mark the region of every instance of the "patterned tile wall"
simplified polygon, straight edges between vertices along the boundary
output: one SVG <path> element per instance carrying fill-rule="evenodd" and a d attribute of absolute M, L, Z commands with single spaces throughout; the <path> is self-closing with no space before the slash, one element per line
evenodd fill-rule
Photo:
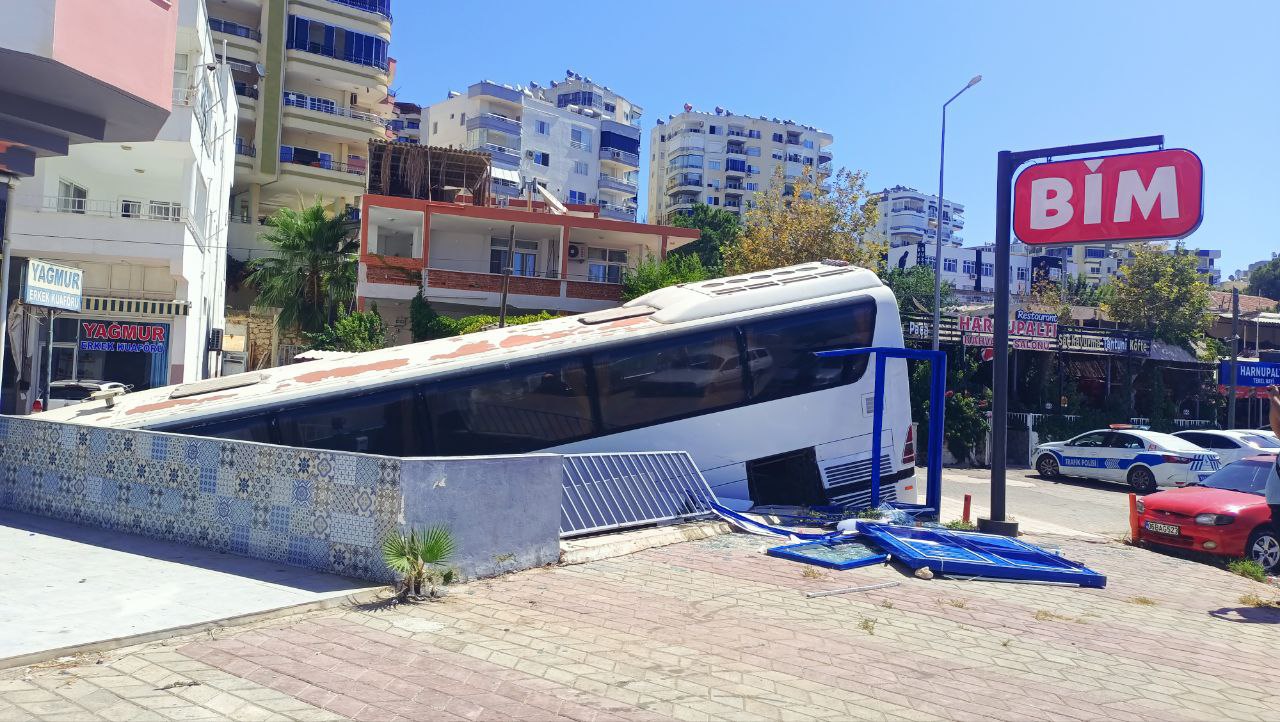
<path fill-rule="evenodd" d="M 392 578 L 379 556 L 381 541 L 389 531 L 398 528 L 402 505 L 400 459 L 339 452 L 328 452 L 150 432 L 101 428 L 0 416 L 0 507 L 381 582 Z"/>

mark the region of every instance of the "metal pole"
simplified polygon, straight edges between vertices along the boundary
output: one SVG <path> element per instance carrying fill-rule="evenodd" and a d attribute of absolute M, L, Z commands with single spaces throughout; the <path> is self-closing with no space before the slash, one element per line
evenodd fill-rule
<path fill-rule="evenodd" d="M 944 177 L 945 155 L 946 108 L 949 102 L 943 105 L 942 112 L 938 193 L 937 200 L 937 223 L 935 245 L 935 254 L 933 267 L 934 279 L 934 292 L 932 338 L 931 350 L 938 351 L 940 347 L 940 309 L 942 280 L 941 282 L 943 239 Z"/>
<path fill-rule="evenodd" d="M 16 175 L 2 175 L 5 186 L 4 213 L 3 228 L 0 228 L 0 240 L 2 259 L 0 263 L 0 402 L 3 397 L 4 375 L 4 363 L 7 351 L 9 282 L 11 259 L 11 231 L 13 211 L 13 200 L 18 182 Z M 14 393 L 16 402 L 17 386 L 15 385 Z M 0 413 L 4 408 L 0 403 Z M 19 362 L 15 361 L 15 369 Z"/>
<path fill-rule="evenodd" d="M 52 373 L 54 330 L 53 332 L 54 320 L 54 311 L 51 307 L 48 311 L 48 324 L 47 341 L 48 349 L 45 373 L 44 398 L 43 403 L 44 410 L 49 410 L 50 396 L 50 390 L 52 377 Z"/>
<path fill-rule="evenodd" d="M 510 228 L 509 239 L 506 257 L 506 261 L 503 268 L 503 277 L 499 318 L 499 328 L 504 328 L 506 321 L 509 287 L 511 276 L 513 272 L 514 256 L 515 245 L 514 247 L 515 224 L 512 224 Z"/>
<path fill-rule="evenodd" d="M 1237 388 L 1238 384 L 1238 360 L 1240 348 L 1239 307 L 1239 292 L 1238 288 L 1232 288 L 1232 343 L 1230 373 L 1230 387 L 1226 425 L 1227 429 L 1236 429 Z"/>
<path fill-rule="evenodd" d="M 1017 535 L 1017 524 L 1006 521 L 1007 404 L 1008 400 L 1009 356 L 1008 339 L 1009 307 L 1009 269 L 1010 257 L 1012 176 L 1016 166 L 1011 151 L 1001 151 L 998 156 L 995 243 L 994 313 L 993 344 L 993 400 L 992 407 L 991 492 L 990 515 L 988 519 L 979 519 L 979 527 L 986 531 L 1013 536 Z"/>

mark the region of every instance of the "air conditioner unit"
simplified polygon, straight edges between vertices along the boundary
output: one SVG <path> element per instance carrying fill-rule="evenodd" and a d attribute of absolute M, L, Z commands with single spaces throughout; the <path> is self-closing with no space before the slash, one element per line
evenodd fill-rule
<path fill-rule="evenodd" d="M 568 258 L 571 260 L 581 261 L 585 259 L 587 252 L 586 246 L 584 244 L 570 243 L 568 247 Z"/>
<path fill-rule="evenodd" d="M 534 157 L 534 151 L 530 150 L 526 150 L 525 153 L 525 157 L 530 159 Z"/>
<path fill-rule="evenodd" d="M 977 278 L 977 274 L 976 274 L 970 273 L 972 274 L 968 274 L 968 278 L 971 280 L 976 280 Z"/>

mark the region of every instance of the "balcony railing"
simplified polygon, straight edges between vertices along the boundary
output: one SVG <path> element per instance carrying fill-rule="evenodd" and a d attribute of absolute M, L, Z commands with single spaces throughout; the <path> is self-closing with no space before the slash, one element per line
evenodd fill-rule
<path fill-rule="evenodd" d="M 357 55 L 349 51 L 340 52 L 334 47 L 321 43 L 294 41 L 288 45 L 289 49 L 299 50 L 367 67 L 373 67 L 386 72 L 390 66 L 386 58 L 370 58 Z"/>
<path fill-rule="evenodd" d="M 607 187 L 621 187 L 621 189 L 634 192 L 638 187 L 637 182 L 626 178 L 605 173 L 600 173 L 600 184 Z"/>
<path fill-rule="evenodd" d="M 570 147 L 576 149 L 587 151 L 591 151 L 591 146 L 589 142 L 574 140 L 570 140 Z"/>
<path fill-rule="evenodd" d="M 739 155 L 746 155 L 746 151 L 744 147 L 738 147 L 730 146 L 725 149 L 728 154 Z"/>
<path fill-rule="evenodd" d="M 335 171 L 360 176 L 366 175 L 367 169 L 367 164 L 352 164 L 340 161 L 332 160 L 314 160 L 310 161 L 294 158 L 286 159 L 282 158 L 281 163 L 296 165 Z"/>
<path fill-rule="evenodd" d="M 246 83 L 240 82 L 236 82 L 234 85 L 234 93 L 238 96 L 254 99 L 258 99 L 259 95 L 259 91 L 257 87 L 251 86 Z"/>
<path fill-rule="evenodd" d="M 244 38 L 256 41 L 261 41 L 261 36 L 260 32 L 252 28 L 230 21 L 209 17 L 209 26 L 212 31 L 219 32 Z"/>
<path fill-rule="evenodd" d="M 639 158 L 638 154 L 612 148 L 602 147 L 599 152 L 599 159 L 612 160 L 627 165 L 638 167 L 639 163 Z"/>
<path fill-rule="evenodd" d="M 292 98 L 290 90 L 283 93 L 283 104 L 287 107 L 292 107 L 314 112 L 347 118 L 376 125 L 380 127 L 386 127 L 388 121 L 375 114 L 334 105 L 310 103 Z"/>
<path fill-rule="evenodd" d="M 256 157 L 256 148 L 253 144 L 237 142 L 235 145 L 235 154 L 250 157 Z"/>
<path fill-rule="evenodd" d="M 390 0 L 330 0 L 332 2 L 379 15 L 391 20 Z"/>
<path fill-rule="evenodd" d="M 55 196 L 44 196 L 41 200 L 40 211 L 96 216 L 179 222 L 186 221 L 185 209 L 179 204 L 164 202 L 122 201 Z"/>
<path fill-rule="evenodd" d="M 479 149 L 495 154 L 506 154 L 508 155 L 519 156 L 519 150 L 491 143 L 485 143 L 481 145 Z"/>

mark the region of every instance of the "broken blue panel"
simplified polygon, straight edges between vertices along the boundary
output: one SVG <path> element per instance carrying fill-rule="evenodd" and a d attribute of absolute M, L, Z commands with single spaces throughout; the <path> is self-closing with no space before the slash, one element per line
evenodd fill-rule
<path fill-rule="evenodd" d="M 771 556 L 793 560 L 839 570 L 849 569 L 888 562 L 888 555 L 865 538 L 851 537 L 846 536 L 773 547 L 766 551 Z"/>
<path fill-rule="evenodd" d="M 859 532 L 868 536 L 897 559 L 913 569 L 925 567 L 938 574 L 987 578 L 1061 583 L 1100 588 L 1105 587 L 1107 577 L 1087 567 L 1025 542 L 1009 537 L 944 529 L 888 525 L 859 520 L 856 525 Z"/>

